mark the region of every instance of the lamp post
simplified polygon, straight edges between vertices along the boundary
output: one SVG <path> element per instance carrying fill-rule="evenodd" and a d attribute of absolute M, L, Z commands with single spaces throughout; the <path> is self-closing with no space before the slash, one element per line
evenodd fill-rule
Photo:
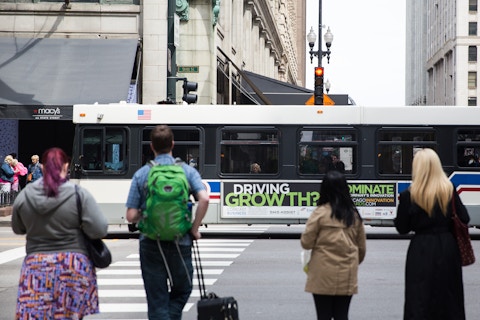
<path fill-rule="evenodd" d="M 311 29 L 307 36 L 307 40 L 309 44 L 310 49 L 309 53 L 310 55 L 311 63 L 313 63 L 313 58 L 315 55 L 318 59 L 318 66 L 315 72 L 315 105 L 323 105 L 323 79 L 324 75 L 322 70 L 320 78 L 318 75 L 317 69 L 322 68 L 322 60 L 324 56 L 327 56 L 327 63 L 329 63 L 330 55 L 331 52 L 330 49 L 333 39 L 333 35 L 331 31 L 329 26 L 324 36 L 324 40 L 327 48 L 326 52 L 322 50 L 322 41 L 323 40 L 319 39 L 318 50 L 314 52 L 313 48 L 317 37 L 312 26 Z M 322 0 L 319 0 L 319 23 L 318 32 L 321 37 L 322 31 L 322 27 L 324 27 L 322 24 Z"/>

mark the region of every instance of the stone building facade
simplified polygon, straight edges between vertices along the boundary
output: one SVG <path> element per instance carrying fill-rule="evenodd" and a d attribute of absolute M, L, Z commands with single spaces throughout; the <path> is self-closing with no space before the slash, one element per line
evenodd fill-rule
<path fill-rule="evenodd" d="M 167 99 L 169 75 L 198 82 L 198 104 L 237 104 L 242 91 L 242 70 L 248 71 L 303 87 L 305 80 L 305 28 L 306 0 L 180 0 L 45 0 L 0 0 L 0 38 L 63 39 L 136 39 L 138 48 L 136 57 L 131 66 L 132 71 L 130 91 L 125 93 L 125 100 L 146 104 L 154 104 Z M 182 81 L 176 81 L 174 90 L 176 103 L 182 103 Z M 174 56 L 178 70 L 172 64 L 172 52 L 167 44 L 173 32 L 175 45 Z M 169 4 L 174 5 L 177 18 L 173 24 L 169 24 L 168 9 Z M 18 145 L 1 146 L 0 156 L 18 149 Z M 18 122 L 14 120 L 4 120 L 4 125 L 8 123 L 10 132 L 18 129 Z M 0 104 L 16 104 L 10 101 L 4 102 L 0 91 Z M 0 60 L 0 74 L 3 66 Z M 71 101 L 72 106 L 79 101 Z"/>

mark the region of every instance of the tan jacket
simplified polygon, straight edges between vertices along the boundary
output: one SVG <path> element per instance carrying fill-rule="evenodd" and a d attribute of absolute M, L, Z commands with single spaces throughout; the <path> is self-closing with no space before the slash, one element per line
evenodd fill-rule
<path fill-rule="evenodd" d="M 324 204 L 313 211 L 307 222 L 305 230 L 301 237 L 301 244 L 304 249 L 312 249 L 311 258 L 308 267 L 307 279 L 305 291 L 316 294 L 329 295 L 352 295 L 358 292 L 357 276 L 359 263 L 363 261 L 366 251 L 366 238 L 363 223 L 358 219 L 351 227 L 347 228 L 342 222 L 331 218 L 331 208 L 329 204 Z"/>

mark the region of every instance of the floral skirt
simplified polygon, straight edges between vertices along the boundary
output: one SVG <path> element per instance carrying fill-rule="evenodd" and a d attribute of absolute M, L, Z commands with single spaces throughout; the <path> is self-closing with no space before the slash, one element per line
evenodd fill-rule
<path fill-rule="evenodd" d="M 62 252 L 58 253 L 45 253 L 28 255 L 24 260 L 20 276 L 16 312 L 16 319 L 26 320 L 33 319 L 82 319 L 85 315 L 99 313 L 98 298 L 98 290 L 95 269 L 89 258 L 83 254 L 72 252 Z"/>

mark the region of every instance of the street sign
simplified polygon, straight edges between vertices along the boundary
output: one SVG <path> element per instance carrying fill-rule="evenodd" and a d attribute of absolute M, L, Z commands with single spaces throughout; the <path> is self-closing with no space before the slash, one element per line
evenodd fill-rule
<path fill-rule="evenodd" d="M 177 72 L 180 73 L 199 73 L 199 66 L 178 66 Z"/>

